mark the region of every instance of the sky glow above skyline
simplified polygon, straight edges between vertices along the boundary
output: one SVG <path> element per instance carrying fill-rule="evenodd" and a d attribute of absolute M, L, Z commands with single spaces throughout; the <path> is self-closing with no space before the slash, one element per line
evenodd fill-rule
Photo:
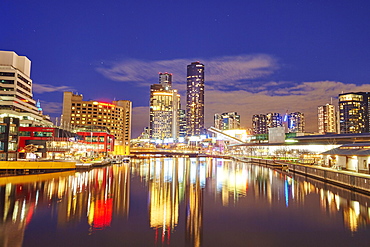
<path fill-rule="evenodd" d="M 370 65 L 370 18 L 369 13 L 370 5 L 369 1 L 283 1 L 190 1 L 98 1 L 80 2 L 68 0 L 64 1 L 5 1 L 0 2 L 4 23 L 0 40 L 0 50 L 14 51 L 19 55 L 27 56 L 32 62 L 31 75 L 34 85 L 34 99 L 40 101 L 45 113 L 55 117 L 60 117 L 64 90 L 84 94 L 84 100 L 97 100 L 107 102 L 115 100 L 129 100 L 133 102 L 133 138 L 137 136 L 148 125 L 150 84 L 158 83 L 158 72 L 173 73 L 173 88 L 178 89 L 182 97 L 182 108 L 185 108 L 186 76 L 186 66 L 195 60 L 205 64 L 205 123 L 207 128 L 213 124 L 213 114 L 236 110 L 240 114 L 243 127 L 251 127 L 252 114 L 280 113 L 301 111 L 306 115 L 306 131 L 317 131 L 317 106 L 329 103 L 332 97 L 336 106 L 338 94 L 342 92 L 369 91 Z"/>

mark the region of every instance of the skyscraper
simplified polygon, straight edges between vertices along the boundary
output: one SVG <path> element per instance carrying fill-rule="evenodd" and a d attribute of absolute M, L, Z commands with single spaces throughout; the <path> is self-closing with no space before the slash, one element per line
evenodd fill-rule
<path fill-rule="evenodd" d="M 198 136 L 205 133 L 204 124 L 204 65 L 199 62 L 193 62 L 187 66 L 187 102 L 186 106 L 187 122 L 187 136 Z"/>
<path fill-rule="evenodd" d="M 168 72 L 162 73 L 160 71 L 159 76 L 159 84 L 161 84 L 165 89 L 167 86 L 167 90 L 168 89 L 172 88 L 172 73 L 166 73 Z"/>
<path fill-rule="evenodd" d="M 159 73 L 159 84 L 155 84 L 151 85 L 150 102 L 150 112 L 149 131 L 151 139 L 162 140 L 168 139 L 172 138 L 174 141 L 178 140 L 179 134 L 179 118 L 180 100 L 180 96 L 176 90 L 172 89 L 172 74 L 166 73 Z"/>
<path fill-rule="evenodd" d="M 341 134 L 346 133 L 362 133 L 369 132 L 369 92 L 350 92 L 348 93 L 339 94 L 339 112 L 340 132 Z"/>
<path fill-rule="evenodd" d="M 25 127 L 32 126 L 43 126 L 47 127 L 53 125 L 49 117 L 43 115 L 36 105 L 36 102 L 33 98 L 32 85 L 32 81 L 30 77 L 31 67 L 31 62 L 27 57 L 18 55 L 14 52 L 10 51 L 0 51 L 0 88 L 1 86 L 0 95 L 0 118 L 2 119 L 6 117 L 16 118 L 20 119 L 20 125 Z"/>
<path fill-rule="evenodd" d="M 318 106 L 318 132 L 321 134 L 332 133 L 336 133 L 337 125 L 336 121 L 336 117 L 334 105 L 330 104 L 325 104 L 327 105 Z"/>

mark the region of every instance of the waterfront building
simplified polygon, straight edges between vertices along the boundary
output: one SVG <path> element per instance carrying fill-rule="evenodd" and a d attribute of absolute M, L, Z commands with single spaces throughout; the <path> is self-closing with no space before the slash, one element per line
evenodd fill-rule
<path fill-rule="evenodd" d="M 187 125 L 186 123 L 187 131 L 187 137 L 197 136 L 205 134 L 204 117 L 204 69 L 205 69 L 204 65 L 199 62 L 193 62 L 187 66 L 187 99 L 186 103 Z"/>
<path fill-rule="evenodd" d="M 179 134 L 179 118 L 180 100 L 180 96 L 177 90 L 172 89 L 172 74 L 166 73 L 160 73 L 159 80 L 159 84 L 155 84 L 151 85 L 150 100 L 150 114 L 149 127 L 150 139 L 159 140 L 163 141 L 166 140 L 172 142 L 178 140 Z"/>
<path fill-rule="evenodd" d="M 132 102 L 127 100 L 118 100 L 111 103 L 101 102 L 92 100 L 84 102 L 82 94 L 78 95 L 71 92 L 64 92 L 63 105 L 63 113 L 61 119 L 61 124 L 62 128 L 74 130 L 83 127 L 91 126 L 106 127 L 115 138 L 114 147 L 114 154 L 121 155 L 129 154 L 130 141 L 131 137 L 131 124 Z"/>
<path fill-rule="evenodd" d="M 31 61 L 25 56 L 20 56 L 11 51 L 0 51 L 0 120 L 1 122 L 5 116 L 6 117 L 16 118 L 20 119 L 20 126 L 53 126 L 53 124 L 50 120 L 50 117 L 42 114 L 41 107 L 37 107 L 37 103 L 33 98 L 32 86 L 32 81 L 30 77 L 31 69 Z"/>
<path fill-rule="evenodd" d="M 18 139 L 19 129 L 19 125 L 20 119 L 18 118 L 4 117 L 2 123 L 0 123 L 0 161 L 16 160 L 17 158 Z"/>
<path fill-rule="evenodd" d="M 337 126 L 335 109 L 334 105 L 330 104 L 325 104 L 327 105 L 318 106 L 318 131 L 320 134 L 335 133 L 336 133 Z"/>
<path fill-rule="evenodd" d="M 81 138 L 80 143 L 84 144 L 82 149 L 72 150 L 80 156 L 85 155 L 85 156 L 91 154 L 91 156 L 107 155 L 114 151 L 114 135 L 110 134 L 110 132 L 107 127 L 96 126 L 90 125 L 92 126 L 83 126 L 76 130 L 77 135 Z"/>
<path fill-rule="evenodd" d="M 240 115 L 237 114 L 237 112 L 228 112 L 220 114 L 215 114 L 214 117 L 214 127 L 221 130 L 226 130 L 239 129 L 240 127 Z"/>
<path fill-rule="evenodd" d="M 352 133 L 365 133 L 369 132 L 369 112 L 368 114 L 369 108 L 369 92 L 350 92 L 348 93 L 339 94 L 339 120 L 340 132 L 341 134 Z"/>
<path fill-rule="evenodd" d="M 370 155 L 370 148 L 368 143 L 351 143 L 349 144 L 345 144 L 341 146 L 322 153 L 325 166 L 348 170 L 356 172 L 369 173 Z"/>
<path fill-rule="evenodd" d="M 106 155 L 111 152 L 113 152 L 114 144 L 114 136 L 109 134 L 108 128 L 103 128 L 96 126 L 91 126 L 87 127 L 83 127 L 76 130 L 76 133 L 62 129 L 53 127 L 19 127 L 19 143 L 18 150 L 20 159 L 26 159 L 26 147 L 32 144 L 35 148 L 34 153 L 41 158 L 51 159 L 82 158 L 92 156 Z"/>

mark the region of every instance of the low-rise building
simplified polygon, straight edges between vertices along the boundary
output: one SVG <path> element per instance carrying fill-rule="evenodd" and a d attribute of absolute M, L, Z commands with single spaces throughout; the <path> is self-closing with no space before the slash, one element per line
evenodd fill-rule
<path fill-rule="evenodd" d="M 20 159 L 25 159 L 27 152 L 27 146 L 32 145 L 36 148 L 34 152 L 39 158 L 48 159 L 77 159 L 85 157 L 92 157 L 105 156 L 112 153 L 114 150 L 114 136 L 104 129 L 93 128 L 87 129 L 81 129 L 76 133 L 57 128 L 47 127 L 19 127 L 19 141 L 18 150 Z"/>

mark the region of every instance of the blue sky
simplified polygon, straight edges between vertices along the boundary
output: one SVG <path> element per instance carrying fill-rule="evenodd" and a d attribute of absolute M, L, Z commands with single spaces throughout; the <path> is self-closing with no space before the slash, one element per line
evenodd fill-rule
<path fill-rule="evenodd" d="M 158 72 L 171 72 L 174 76 L 174 86 L 185 96 L 186 65 L 193 61 L 200 61 L 206 65 L 205 97 L 206 105 L 206 127 L 212 126 L 213 114 L 236 110 L 241 116 L 242 126 L 250 127 L 253 114 L 272 112 L 300 111 L 306 114 L 307 131 L 315 131 L 317 127 L 317 106 L 328 103 L 341 92 L 358 91 L 370 91 L 369 81 L 370 75 L 370 2 L 361 0 L 355 1 L 219 1 L 177 1 L 173 0 L 101 1 L 56 1 L 50 0 L 26 1 L 2 0 L 0 4 L 2 12 L 2 25 L 0 39 L 0 49 L 14 51 L 19 55 L 27 56 L 32 62 L 31 78 L 34 84 L 34 98 L 40 100 L 46 114 L 56 117 L 61 114 L 63 91 L 69 90 L 83 94 L 86 100 L 92 99 L 110 102 L 115 99 L 131 100 L 133 104 L 133 138 L 148 124 L 149 86 L 158 81 Z M 185 103 L 182 96 L 183 108 Z"/>

